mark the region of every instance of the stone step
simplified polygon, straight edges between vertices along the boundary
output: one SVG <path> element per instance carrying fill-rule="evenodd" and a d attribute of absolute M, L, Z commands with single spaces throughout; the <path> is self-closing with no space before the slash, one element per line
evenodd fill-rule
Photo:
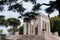
<path fill-rule="evenodd" d="M 12 37 L 12 39 L 15 38 L 13 39 L 24 40 L 45 40 L 44 37 L 43 37 L 39 35 L 20 35 L 16 36 L 12 36 L 10 38 Z"/>
<path fill-rule="evenodd" d="M 40 37 L 42 36 L 30 35 L 23 35 L 21 39 L 19 40 L 44 40 L 44 38 Z"/>

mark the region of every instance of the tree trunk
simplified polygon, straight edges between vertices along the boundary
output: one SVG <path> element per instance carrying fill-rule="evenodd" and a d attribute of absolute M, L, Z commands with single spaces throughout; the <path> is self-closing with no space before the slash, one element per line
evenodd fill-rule
<path fill-rule="evenodd" d="M 60 9 L 59 11 L 59 15 L 58 15 L 60 18 Z"/>
<path fill-rule="evenodd" d="M 17 27 L 18 26 L 13 26 L 13 31 L 12 29 L 13 32 L 13 36 L 15 34 Z"/>
<path fill-rule="evenodd" d="M 49 12 L 48 17 L 50 20 L 50 15 L 49 17 L 50 13 Z"/>
<path fill-rule="evenodd" d="M 13 31 L 12 29 L 13 32 L 13 36 L 15 34 L 15 30 L 13 25 Z"/>

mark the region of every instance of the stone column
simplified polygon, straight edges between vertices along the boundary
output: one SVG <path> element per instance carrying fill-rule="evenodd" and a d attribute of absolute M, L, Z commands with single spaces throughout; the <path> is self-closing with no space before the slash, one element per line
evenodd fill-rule
<path fill-rule="evenodd" d="M 31 31 L 30 27 L 30 23 L 28 23 L 28 35 L 30 35 L 30 29 Z"/>
<path fill-rule="evenodd" d="M 32 27 L 30 23 L 30 36 L 31 34 L 31 27 Z"/>
<path fill-rule="evenodd" d="M 34 24 L 32 27 L 32 35 L 34 35 Z"/>
<path fill-rule="evenodd" d="M 34 35 L 34 26 L 32 24 L 32 35 Z"/>
<path fill-rule="evenodd" d="M 33 31 L 32 27 L 33 27 L 31 24 L 31 35 L 33 35 L 32 31 Z"/>
<path fill-rule="evenodd" d="M 32 35 L 32 25 L 30 25 L 30 35 Z"/>
<path fill-rule="evenodd" d="M 50 22 L 47 22 L 46 27 L 46 32 L 49 36 L 51 34 L 50 29 Z"/>
<path fill-rule="evenodd" d="M 33 20 L 31 20 L 31 30 L 30 28 L 31 32 L 31 35 L 33 35 Z"/>
<path fill-rule="evenodd" d="M 42 17 L 40 17 L 38 21 L 39 21 L 38 24 L 38 35 L 41 35 L 42 33 Z"/>
<path fill-rule="evenodd" d="M 35 35 L 35 28 L 36 24 L 35 26 L 35 20 L 34 20 L 33 31 L 33 35 Z"/>
<path fill-rule="evenodd" d="M 48 26 L 49 26 L 48 29 L 49 35 L 51 35 L 50 26 L 50 20 Z"/>
<path fill-rule="evenodd" d="M 33 28 L 33 35 L 35 35 L 35 25 Z"/>
<path fill-rule="evenodd" d="M 24 24 L 23 34 L 26 35 L 26 26 L 27 26 L 25 21 Z"/>
<path fill-rule="evenodd" d="M 46 28 L 46 33 L 49 34 L 49 23 L 45 24 L 47 25 Z"/>

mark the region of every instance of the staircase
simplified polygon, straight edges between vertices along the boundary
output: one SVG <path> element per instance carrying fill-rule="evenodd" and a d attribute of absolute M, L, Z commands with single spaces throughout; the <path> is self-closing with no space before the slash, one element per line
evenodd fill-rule
<path fill-rule="evenodd" d="M 19 39 L 17 40 L 46 40 L 44 38 L 38 35 L 21 35 L 23 36 Z"/>

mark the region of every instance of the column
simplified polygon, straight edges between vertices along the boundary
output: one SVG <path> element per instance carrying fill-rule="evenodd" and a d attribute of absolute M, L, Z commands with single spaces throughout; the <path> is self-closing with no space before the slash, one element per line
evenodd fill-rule
<path fill-rule="evenodd" d="M 47 34 L 49 34 L 49 23 L 45 24 L 47 25 L 46 28 Z"/>
<path fill-rule="evenodd" d="M 33 31 L 32 33 L 33 29 L 32 28 L 33 26 L 31 24 L 31 30 L 30 28 L 31 32 L 31 35 L 33 35 Z"/>
<path fill-rule="evenodd" d="M 30 25 L 30 36 L 31 34 L 31 23 Z"/>
<path fill-rule="evenodd" d="M 42 33 L 42 20 L 43 22 L 41 15 L 39 19 L 38 22 L 39 20 L 38 25 L 38 35 L 41 35 Z"/>
<path fill-rule="evenodd" d="M 34 25 L 32 25 L 32 35 L 34 35 Z"/>
<path fill-rule="evenodd" d="M 36 23 L 35 25 L 36 20 L 34 20 L 33 31 L 33 35 L 35 35 L 35 31 Z"/>
<path fill-rule="evenodd" d="M 30 28 L 31 32 L 31 35 L 33 35 L 33 20 L 31 20 L 31 30 Z"/>
<path fill-rule="evenodd" d="M 33 35 L 35 35 L 35 25 L 33 28 Z"/>
<path fill-rule="evenodd" d="M 31 32 L 33 36 L 34 34 L 34 26 L 32 24 L 32 27 Z"/>
<path fill-rule="evenodd" d="M 30 27 L 30 23 L 28 23 L 28 35 L 30 35 L 30 29 L 31 31 Z"/>
<path fill-rule="evenodd" d="M 24 22 L 24 27 L 23 32 L 25 36 L 26 34 L 26 25 L 27 27 L 26 22 Z"/>
<path fill-rule="evenodd" d="M 48 26 L 49 35 L 51 35 L 50 26 L 50 20 Z"/>

